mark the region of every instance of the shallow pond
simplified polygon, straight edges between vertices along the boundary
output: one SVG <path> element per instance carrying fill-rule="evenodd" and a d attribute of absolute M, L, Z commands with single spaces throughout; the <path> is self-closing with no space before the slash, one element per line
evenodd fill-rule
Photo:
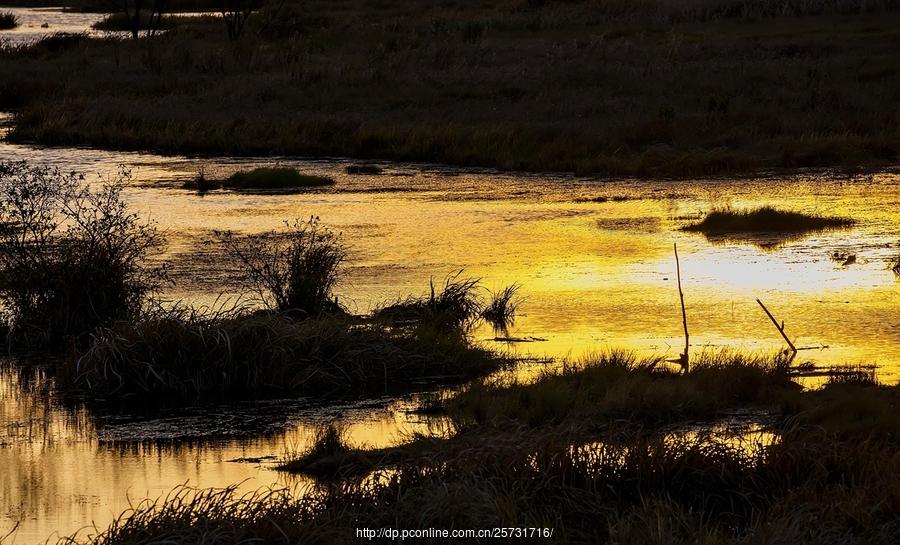
<path fill-rule="evenodd" d="M 848 178 L 815 174 L 745 180 L 651 181 L 605 180 L 458 170 L 426 165 L 385 164 L 382 175 L 346 175 L 346 160 L 191 158 L 91 150 L 38 148 L 0 143 L 0 160 L 25 160 L 83 172 L 93 179 L 114 175 L 122 164 L 133 171 L 127 199 L 138 212 L 155 220 L 167 235 L 175 283 L 166 297 L 209 304 L 221 290 L 234 293 L 232 266 L 211 242 L 212 231 L 226 229 L 249 233 L 278 228 L 283 220 L 318 215 L 323 223 L 341 232 L 352 249 L 345 281 L 337 290 L 342 300 L 359 313 L 409 294 L 425 293 L 430 276 L 438 281 L 461 269 L 493 289 L 518 281 L 525 300 L 511 335 L 544 340 L 510 346 L 492 341 L 489 329 L 475 334 L 488 345 L 538 357 L 575 357 L 620 346 L 648 355 L 677 356 L 683 343 L 672 246 L 678 244 L 693 351 L 728 348 L 774 352 L 784 343 L 754 299 L 761 298 L 803 348 L 799 359 L 821 365 L 868 363 L 879 365 L 878 377 L 891 383 L 900 379 L 900 284 L 888 264 L 900 251 L 900 176 L 889 172 Z M 159 495 L 184 482 L 197 486 L 226 486 L 246 479 L 245 489 L 266 485 L 303 486 L 271 470 L 271 459 L 305 446 L 316 424 L 337 417 L 349 420 L 352 441 L 378 446 L 398 441 L 402 433 L 425 429 L 429 424 L 403 411 L 410 401 L 386 400 L 324 408 L 302 400 L 228 407 L 145 420 L 118 416 L 98 418 L 57 406 L 41 386 L 42 377 L 24 377 L 11 368 L 0 373 L 0 531 L 21 520 L 15 543 L 31 543 L 55 531 L 65 534 L 92 523 L 102 528 L 133 499 Z M 713 207 L 763 205 L 858 218 L 856 227 L 791 239 L 713 240 L 678 229 Z M 335 186 L 292 194 L 259 195 L 216 191 L 201 195 L 179 187 L 201 170 L 211 179 L 242 169 L 276 163 L 335 178 Z M 845 265 L 832 259 L 833 252 L 856 255 L 856 262 Z M 520 373 L 532 374 L 540 365 L 528 365 Z"/>

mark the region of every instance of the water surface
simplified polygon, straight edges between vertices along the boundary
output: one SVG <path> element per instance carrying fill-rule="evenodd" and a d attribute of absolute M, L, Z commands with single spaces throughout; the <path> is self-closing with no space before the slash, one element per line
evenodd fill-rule
<path fill-rule="evenodd" d="M 761 297 L 801 347 L 825 347 L 802 351 L 800 358 L 821 365 L 876 363 L 882 381 L 900 380 L 900 283 L 887 265 L 900 251 L 900 176 L 889 172 L 855 177 L 837 177 L 816 173 L 754 179 L 674 181 L 604 180 L 449 169 L 430 165 L 384 164 L 383 175 L 347 175 L 348 160 L 170 157 L 80 149 L 48 149 L 0 143 L 0 160 L 26 160 L 86 173 L 92 180 L 115 175 L 123 164 L 133 173 L 126 197 L 135 210 L 157 222 L 169 241 L 166 258 L 173 262 L 173 284 L 165 297 L 208 304 L 223 290 L 234 294 L 233 267 L 212 241 L 215 229 L 252 233 L 279 228 L 285 219 L 315 217 L 342 234 L 352 251 L 339 297 L 358 313 L 411 293 L 424 293 L 432 276 L 438 281 L 460 270 L 494 289 L 517 281 L 526 300 L 511 335 L 545 340 L 508 346 L 493 342 L 490 330 L 478 330 L 475 337 L 489 345 L 539 357 L 572 358 L 610 348 L 625 347 L 647 355 L 677 356 L 683 343 L 672 246 L 678 245 L 693 350 L 732 348 L 766 352 L 783 348 L 783 341 L 754 300 Z M 411 402 L 388 400 L 323 408 L 305 400 L 217 408 L 145 419 L 122 416 L 91 417 L 84 411 L 60 407 L 46 391 L 46 376 L 23 376 L 13 364 L 0 374 L 0 531 L 21 520 L 15 543 L 31 543 L 55 531 L 65 534 L 92 523 L 102 527 L 132 499 L 158 495 L 185 481 L 194 486 L 224 486 L 243 481 L 248 490 L 264 485 L 302 486 L 271 470 L 273 459 L 307 444 L 314 425 L 337 417 L 348 421 L 354 443 L 380 446 L 401 440 L 404 432 L 427 429 L 428 423 L 402 410 Z M 715 206 L 750 207 L 764 204 L 806 212 L 858 218 L 857 226 L 791 239 L 713 240 L 678 229 Z M 260 195 L 214 191 L 201 196 L 179 186 L 202 170 L 208 178 L 222 177 L 237 170 L 276 163 L 335 178 L 335 186 L 292 194 Z M 834 252 L 853 253 L 857 261 L 846 266 L 830 258 Z M 531 364 L 520 373 L 534 373 L 540 366 Z M 606 196 L 607 202 L 584 202 Z"/>

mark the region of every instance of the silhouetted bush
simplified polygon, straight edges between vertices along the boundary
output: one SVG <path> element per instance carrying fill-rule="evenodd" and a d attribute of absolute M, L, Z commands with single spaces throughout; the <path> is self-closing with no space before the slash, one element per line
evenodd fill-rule
<path fill-rule="evenodd" d="M 2 12 L 0 15 L 0 30 L 6 30 L 13 29 L 19 26 L 19 22 L 17 16 L 11 12 Z"/>
<path fill-rule="evenodd" d="M 142 222 L 137 215 L 129 211 L 121 195 L 128 173 L 91 188 L 80 175 L 20 162 L 0 165 L 0 295 L 14 339 L 30 344 L 56 344 L 69 337 L 80 337 L 117 320 L 132 320 L 138 315 L 146 296 L 165 278 L 165 269 L 147 265 L 147 260 L 162 243 L 154 225 Z"/>
<path fill-rule="evenodd" d="M 346 250 L 339 235 L 320 225 L 318 218 L 314 217 L 307 221 L 296 220 L 292 223 L 286 223 L 288 229 L 285 233 L 271 232 L 241 238 L 230 232 L 218 232 L 217 236 L 225 245 L 227 253 L 240 264 L 245 274 L 244 280 L 247 287 L 257 294 L 261 302 L 269 309 L 307 316 L 314 316 L 329 311 L 340 311 L 340 306 L 333 298 L 333 290 L 340 280 L 341 265 L 346 255 Z"/>

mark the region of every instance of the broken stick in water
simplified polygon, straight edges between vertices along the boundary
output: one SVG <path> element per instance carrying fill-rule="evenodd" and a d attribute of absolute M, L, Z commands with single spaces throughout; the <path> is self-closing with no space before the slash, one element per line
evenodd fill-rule
<path fill-rule="evenodd" d="M 684 300 L 684 296 L 682 288 L 679 257 L 677 251 L 677 243 L 673 243 L 676 263 L 677 282 L 681 306 L 685 341 L 685 346 L 684 351 L 681 355 L 680 362 L 683 371 L 689 371 L 689 337 Z"/>
<path fill-rule="evenodd" d="M 761 307 L 770 319 L 783 338 L 790 348 L 791 352 L 794 354 L 796 354 L 798 350 L 793 343 L 786 334 L 784 330 L 785 328 L 783 320 L 780 325 L 776 319 L 759 298 L 757 298 L 756 301 Z"/>

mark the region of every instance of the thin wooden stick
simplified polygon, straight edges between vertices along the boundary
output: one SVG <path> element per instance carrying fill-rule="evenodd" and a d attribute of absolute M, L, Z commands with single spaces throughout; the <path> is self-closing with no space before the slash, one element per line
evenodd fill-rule
<path fill-rule="evenodd" d="M 686 373 L 689 369 L 689 336 L 684 299 L 681 280 L 680 263 L 677 251 L 677 243 L 673 243 L 676 262 L 677 281 L 682 313 L 683 324 L 685 340 L 685 346 L 684 351 L 681 355 L 680 361 L 682 368 Z"/>
<path fill-rule="evenodd" d="M 790 348 L 793 353 L 796 353 L 798 350 L 789 338 L 785 333 L 785 328 L 783 320 L 780 325 L 776 319 L 759 298 L 755 299 L 770 319 L 783 338 Z"/>

